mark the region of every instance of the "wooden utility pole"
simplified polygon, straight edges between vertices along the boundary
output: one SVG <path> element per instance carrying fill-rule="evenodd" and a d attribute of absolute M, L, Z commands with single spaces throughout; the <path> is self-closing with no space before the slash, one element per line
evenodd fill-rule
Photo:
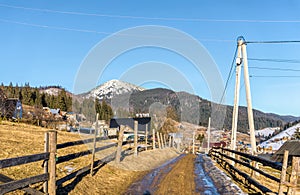
<path fill-rule="evenodd" d="M 255 135 L 254 122 L 252 106 L 251 93 L 250 88 L 250 84 L 248 68 L 248 63 L 246 47 L 246 43 L 244 39 L 242 39 L 243 41 L 242 48 L 242 52 L 244 68 L 244 79 L 246 91 L 247 108 L 248 112 L 248 121 L 250 133 L 250 140 L 252 151 L 251 150 L 252 155 L 256 155 L 257 151 L 256 150 L 256 142 Z"/>
<path fill-rule="evenodd" d="M 138 137 L 138 132 L 137 134 L 138 130 L 138 120 L 134 120 L 134 156 L 137 157 L 138 152 L 137 147 L 138 147 L 137 143 Z"/>
<path fill-rule="evenodd" d="M 208 140 L 207 153 L 209 152 L 210 148 L 210 142 L 211 128 L 211 117 L 209 117 L 208 124 L 207 135 L 208 133 Z"/>

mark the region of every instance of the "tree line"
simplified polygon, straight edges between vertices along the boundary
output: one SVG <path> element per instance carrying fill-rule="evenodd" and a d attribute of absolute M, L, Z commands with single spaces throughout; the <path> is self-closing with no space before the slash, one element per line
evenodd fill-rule
<path fill-rule="evenodd" d="M 62 111 L 70 112 L 72 111 L 78 113 L 84 114 L 88 121 L 95 121 L 95 113 L 99 113 L 99 120 L 106 120 L 107 122 L 113 117 L 113 113 L 112 109 L 110 105 L 104 101 L 96 100 L 92 98 L 88 99 L 84 99 L 79 101 L 75 98 L 73 103 L 73 98 L 71 94 L 66 91 L 65 89 L 60 86 L 31 87 L 29 83 L 27 83 L 23 86 L 19 86 L 18 84 L 14 85 L 11 82 L 7 87 L 1 82 L 0 89 L 3 91 L 7 98 L 16 98 L 20 100 L 22 104 L 32 106 L 38 109 L 42 109 L 44 107 L 54 108 L 58 108 Z M 59 89 L 57 94 L 49 94 L 40 91 L 52 88 Z"/>
<path fill-rule="evenodd" d="M 37 108 L 47 107 L 52 108 L 59 108 L 63 111 L 72 111 L 72 96 L 67 94 L 66 90 L 64 88 L 58 87 L 56 87 L 60 89 L 57 95 L 50 94 L 46 93 L 40 93 L 41 88 L 35 87 L 31 87 L 28 82 L 27 84 L 26 82 L 24 86 L 18 86 L 18 84 L 17 83 L 14 87 L 12 83 L 5 87 L 3 83 L 0 85 L 0 89 L 6 94 L 7 98 L 18 98 L 22 103 L 23 104 L 36 107 Z M 43 89 L 46 89 L 51 87 L 43 87 Z"/>

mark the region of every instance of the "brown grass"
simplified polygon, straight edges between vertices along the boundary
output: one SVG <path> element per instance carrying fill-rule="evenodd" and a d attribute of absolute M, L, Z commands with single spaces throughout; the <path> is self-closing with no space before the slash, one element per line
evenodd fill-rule
<path fill-rule="evenodd" d="M 173 150 L 165 149 L 163 150 L 149 151 L 140 153 L 138 157 L 128 156 L 117 166 L 112 162 L 108 165 L 106 165 L 96 172 L 94 176 L 87 175 L 87 176 L 74 179 L 64 183 L 61 189 L 58 189 L 59 194 L 88 194 L 115 194 L 124 193 L 131 183 L 139 178 L 148 171 L 160 165 L 166 161 L 178 155 L 178 153 Z M 0 146 L 1 148 L 0 159 L 2 159 L 40 153 L 44 152 L 44 135 L 49 129 L 34 126 L 25 124 L 2 121 L 0 124 Z M 43 174 L 42 161 L 31 163 L 24 165 L 1 169 L 0 170 L 0 174 L 3 174 L 14 179 L 21 179 L 36 175 Z M 82 157 L 57 165 L 57 178 L 61 178 L 69 174 L 67 168 L 72 167 L 75 171 L 89 165 L 91 161 L 91 155 L 86 156 Z M 62 143 L 90 138 L 92 136 L 87 136 L 83 137 L 78 134 L 60 131 L 58 131 L 57 140 L 58 143 Z M 92 146 L 83 144 L 85 145 L 74 146 L 58 150 L 57 155 L 58 157 L 77 152 L 88 150 Z M 114 147 L 96 153 L 96 159 L 101 159 L 114 152 L 116 148 Z M 104 140 L 97 143 L 97 147 L 107 144 L 108 140 Z M 33 185 L 36 189 L 42 189 L 42 183 Z M 25 194 L 21 191 L 16 191 L 9 194 Z M 115 141 L 109 141 L 112 143 Z"/>

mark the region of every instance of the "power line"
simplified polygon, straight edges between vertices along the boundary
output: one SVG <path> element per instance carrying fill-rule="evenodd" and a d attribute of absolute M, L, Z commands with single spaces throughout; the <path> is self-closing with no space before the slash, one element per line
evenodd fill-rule
<path fill-rule="evenodd" d="M 87 13 L 81 12 L 65 11 L 46 9 L 34 8 L 28 7 L 16 6 L 4 4 L 0 4 L 0 7 L 3 7 L 15 9 L 19 9 L 35 11 L 53 13 L 65 14 L 74 15 L 88 16 L 101 17 L 117 18 L 124 19 L 135 19 L 152 20 L 173 21 L 194 22 L 223 22 L 254 23 L 300 23 L 300 20 L 251 20 L 243 19 L 245 20 L 231 19 L 217 19 L 197 18 L 176 18 L 156 17 L 135 16 L 129 15 L 115 15 L 105 14 Z"/>
<path fill-rule="evenodd" d="M 111 32 L 107 32 L 92 30 L 83 29 L 73 28 L 64 27 L 54 26 L 44 25 L 32 23 L 22 22 L 11 20 L 1 19 L 0 17 L 0 22 L 10 23 L 20 25 L 35 27 L 42 28 L 52 29 L 57 30 L 72 31 L 77 32 L 90 33 L 108 35 L 112 35 L 115 34 Z M 192 40 L 190 39 L 183 38 L 177 37 L 163 36 L 159 36 L 139 35 L 134 35 L 130 34 L 118 33 L 119 36 L 137 37 L 146 38 L 155 38 L 181 40 Z M 205 42 L 223 42 L 221 43 L 228 42 L 233 42 L 234 40 L 214 39 L 197 39 L 198 41 Z"/>
<path fill-rule="evenodd" d="M 293 69 L 279 68 L 273 68 L 263 67 L 249 66 L 249 68 L 254 69 L 270 70 L 279 71 L 286 71 L 299 72 L 300 70 L 298 69 Z"/>
<path fill-rule="evenodd" d="M 249 44 L 255 44 L 253 43 L 258 44 L 281 44 L 296 43 L 300 43 L 300 40 L 283 40 L 281 41 L 248 41 L 244 42 L 247 44 L 251 43 Z"/>
<path fill-rule="evenodd" d="M 271 76 L 267 75 L 250 75 L 251 78 L 257 77 L 258 78 L 300 78 L 300 76 L 296 76 L 286 75 L 275 75 Z"/>
<path fill-rule="evenodd" d="M 226 82 L 224 90 L 222 94 L 222 96 L 220 100 L 219 105 L 220 105 L 223 100 L 224 97 L 227 89 L 228 85 L 233 73 L 233 68 L 234 66 L 237 53 L 238 47 L 236 47 L 233 58 L 231 65 L 230 71 L 229 71 Z"/>
<path fill-rule="evenodd" d="M 61 27 L 45 25 L 37 24 L 32 23 L 22 22 L 11 20 L 1 19 L 0 17 L 0 21 L 2 22 L 15 24 L 29 26 L 42 28 L 46 28 L 60 30 L 74 31 L 78 32 L 93 33 L 109 35 L 113 34 L 112 33 L 96 31 L 92 30 L 79 29 L 73 28 Z"/>
<path fill-rule="evenodd" d="M 300 60 L 292 59 L 274 59 L 258 58 L 248 58 L 248 60 L 255 61 L 271 62 L 286 63 L 300 63 Z"/>

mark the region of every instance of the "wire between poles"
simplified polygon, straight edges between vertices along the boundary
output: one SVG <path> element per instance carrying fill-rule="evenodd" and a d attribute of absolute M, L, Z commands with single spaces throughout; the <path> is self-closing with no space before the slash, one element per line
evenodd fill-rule
<path fill-rule="evenodd" d="M 236 47 L 233 58 L 231 65 L 231 66 L 226 82 L 224 90 L 222 94 L 222 96 L 220 100 L 219 105 L 220 105 L 223 100 L 225 94 L 229 83 L 230 78 L 231 79 L 233 71 L 232 72 L 235 62 L 236 55 L 237 53 L 238 47 Z"/>
<path fill-rule="evenodd" d="M 246 41 L 245 44 L 277 44 L 292 43 L 300 43 L 300 40 L 283 40 L 281 41 Z"/>

